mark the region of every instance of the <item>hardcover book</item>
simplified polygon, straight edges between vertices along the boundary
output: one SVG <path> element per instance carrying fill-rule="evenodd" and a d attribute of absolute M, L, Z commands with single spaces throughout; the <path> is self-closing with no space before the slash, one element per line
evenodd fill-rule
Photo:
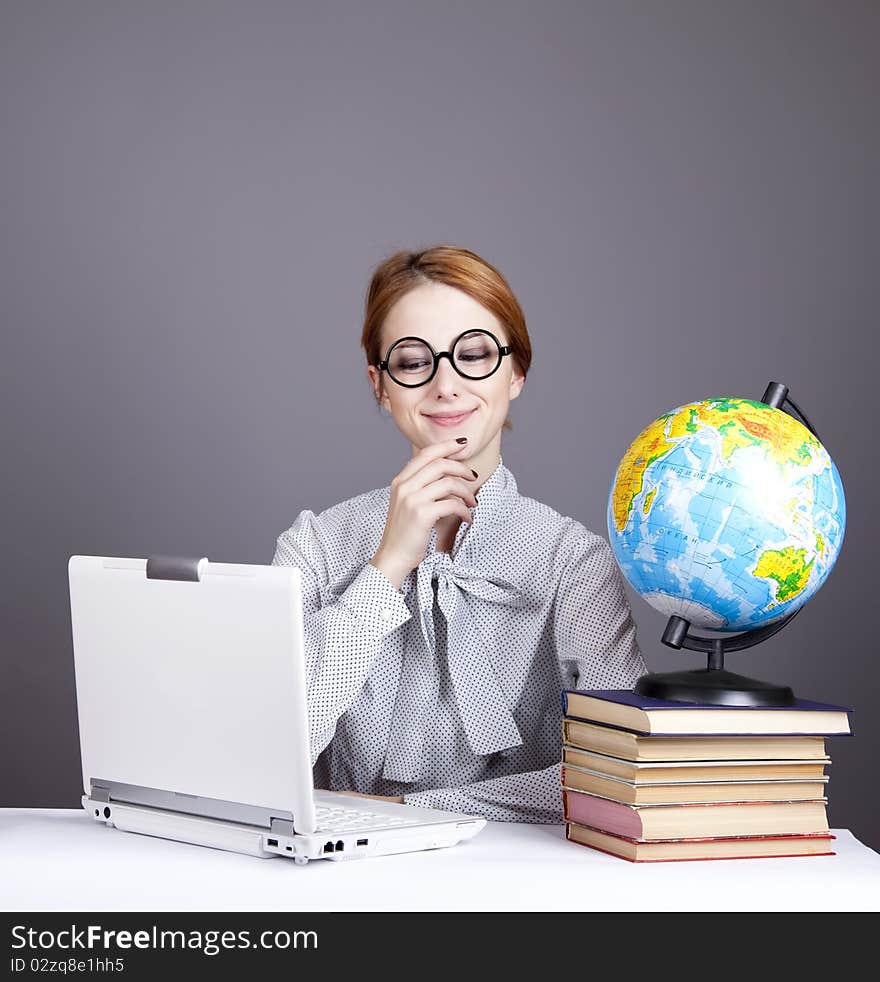
<path fill-rule="evenodd" d="M 698 860 L 772 858 L 802 856 L 835 856 L 831 846 L 834 836 L 826 833 L 811 833 L 787 836 L 759 836 L 693 839 L 670 839 L 647 842 L 620 836 L 569 821 L 566 826 L 566 836 L 569 840 L 633 862 L 658 862 Z"/>
<path fill-rule="evenodd" d="M 802 734 L 827 736 L 851 734 L 848 708 L 798 698 L 792 706 L 776 707 L 735 707 L 667 701 L 639 695 L 629 690 L 581 690 L 565 689 L 562 694 L 564 716 L 651 735 L 786 735 Z"/>
<path fill-rule="evenodd" d="M 632 761 L 692 761 L 767 759 L 827 759 L 824 736 L 803 735 L 750 736 L 738 735 L 710 736 L 650 736 L 602 724 L 572 719 L 563 719 L 563 742 L 582 749 L 591 750 Z"/>
<path fill-rule="evenodd" d="M 562 764 L 562 784 L 564 789 L 587 792 L 605 798 L 629 804 L 661 804 L 760 801 L 812 800 L 823 797 L 828 777 L 806 781 L 786 779 L 773 781 L 751 782 L 728 781 L 724 782 L 687 782 L 638 784 L 592 771 L 570 764 Z"/>
<path fill-rule="evenodd" d="M 783 760 L 772 759 L 738 760 L 633 761 L 577 747 L 566 743 L 563 747 L 563 763 L 585 768 L 596 773 L 618 778 L 640 785 L 676 782 L 693 782 L 802 780 L 807 781 L 825 778 L 825 767 L 831 763 L 830 758 Z"/>
<path fill-rule="evenodd" d="M 737 837 L 767 835 L 787 835 L 809 833 L 829 833 L 826 811 L 826 799 L 799 801 L 753 801 L 708 803 L 631 805 L 570 789 L 563 789 L 564 819 L 627 838 L 643 841 L 676 838 Z"/>

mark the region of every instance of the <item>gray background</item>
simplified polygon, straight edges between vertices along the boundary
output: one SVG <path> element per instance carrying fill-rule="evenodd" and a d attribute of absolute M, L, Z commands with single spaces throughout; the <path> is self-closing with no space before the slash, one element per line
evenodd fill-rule
<path fill-rule="evenodd" d="M 470 247 L 501 268 L 524 306 L 535 360 L 501 449 L 522 490 L 605 535 L 604 509 L 611 476 L 628 442 L 655 416 L 689 400 L 724 394 L 759 398 L 771 378 L 788 383 L 838 464 L 847 492 L 848 530 L 841 557 L 825 587 L 787 630 L 757 651 L 730 657 L 729 668 L 793 685 L 798 695 L 853 706 L 856 737 L 831 741 L 830 821 L 880 848 L 876 771 L 878 671 L 871 617 L 876 597 L 875 317 L 878 304 L 877 118 L 880 5 L 855 2 L 457 2 L 429 3 L 5 2 L 0 23 L 2 388 L 2 693 L 0 697 L 0 805 L 77 807 L 81 781 L 66 573 L 69 555 L 180 552 L 233 562 L 270 562 L 276 537 L 304 507 L 316 511 L 389 481 L 406 460 L 409 446 L 372 400 L 358 341 L 364 292 L 373 266 L 392 250 L 447 242 Z M 643 651 L 654 671 L 703 664 L 659 645 L 664 618 L 632 596 Z"/>

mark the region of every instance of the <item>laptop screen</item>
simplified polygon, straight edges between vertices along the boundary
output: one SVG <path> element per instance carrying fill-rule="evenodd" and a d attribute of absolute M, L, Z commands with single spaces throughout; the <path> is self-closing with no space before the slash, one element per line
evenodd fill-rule
<path fill-rule="evenodd" d="M 295 568 L 198 562 L 197 579 L 149 578 L 145 560 L 74 555 L 69 562 L 70 599 L 84 792 L 89 795 L 92 780 L 166 792 L 185 802 L 186 796 L 291 814 L 298 832 L 314 830 L 314 816 L 302 633 L 302 615 L 299 571 Z"/>

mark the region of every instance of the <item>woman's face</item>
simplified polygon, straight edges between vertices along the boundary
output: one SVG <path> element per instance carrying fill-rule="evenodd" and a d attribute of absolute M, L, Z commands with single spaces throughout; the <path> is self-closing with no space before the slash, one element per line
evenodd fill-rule
<path fill-rule="evenodd" d="M 372 365 L 367 369 L 379 402 L 391 413 L 397 426 L 410 441 L 416 451 L 426 446 L 461 436 L 468 436 L 468 443 L 460 459 L 476 455 L 496 440 L 500 443 L 501 428 L 507 416 L 509 402 L 519 396 L 524 380 L 512 355 L 506 355 L 495 373 L 486 379 L 472 380 L 459 376 L 447 357 L 440 359 L 436 373 L 429 383 L 413 388 L 402 387 Z M 435 352 L 450 351 L 453 340 L 467 331 L 482 329 L 491 332 L 503 346 L 510 342 L 506 330 L 493 314 L 465 293 L 445 284 L 430 282 L 415 287 L 394 304 L 386 318 L 382 331 L 381 355 L 383 360 L 394 341 L 412 335 L 428 342 Z M 460 421 L 444 425 L 436 416 L 467 413 Z"/>

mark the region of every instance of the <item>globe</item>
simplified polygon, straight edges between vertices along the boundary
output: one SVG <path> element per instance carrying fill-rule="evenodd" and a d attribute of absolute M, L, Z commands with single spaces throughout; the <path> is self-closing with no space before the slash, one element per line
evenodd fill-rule
<path fill-rule="evenodd" d="M 634 439 L 617 468 L 607 504 L 608 538 L 621 570 L 634 590 L 660 613 L 682 617 L 696 627 L 722 632 L 750 631 L 766 626 L 800 609 L 825 582 L 839 554 L 845 532 L 845 499 L 838 470 L 825 448 L 804 424 L 779 408 L 747 399 L 717 398 L 682 405 L 652 422 Z"/>

